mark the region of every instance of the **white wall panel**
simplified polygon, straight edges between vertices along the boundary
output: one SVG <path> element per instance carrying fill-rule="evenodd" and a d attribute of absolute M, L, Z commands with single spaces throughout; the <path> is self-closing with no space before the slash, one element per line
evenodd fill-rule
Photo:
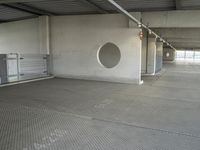
<path fill-rule="evenodd" d="M 66 77 L 84 79 L 111 81 L 118 82 L 139 83 L 141 74 L 141 41 L 138 35 L 140 30 L 136 28 L 128 28 L 128 22 L 127 18 L 121 15 L 89 15 L 87 16 L 56 16 L 51 18 L 51 46 L 53 53 L 53 72 L 55 76 L 62 77 Z M 121 51 L 121 59 L 119 63 L 116 67 L 110 69 L 106 68 L 99 64 L 97 57 L 97 53 L 100 47 L 103 46 L 106 42 L 111 42 L 117 45 Z"/>
<path fill-rule="evenodd" d="M 6 53 L 4 54 L 13 53 L 27 53 L 36 54 L 40 53 L 39 44 L 39 35 L 38 33 L 39 29 L 38 20 L 36 17 L 35 19 L 31 19 L 20 21 L 6 23 L 0 24 L 0 53 Z"/>

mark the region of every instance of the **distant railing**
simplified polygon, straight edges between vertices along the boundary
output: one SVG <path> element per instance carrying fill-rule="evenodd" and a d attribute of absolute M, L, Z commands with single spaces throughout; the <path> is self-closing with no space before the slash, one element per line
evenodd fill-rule
<path fill-rule="evenodd" d="M 49 55 L 43 54 L 21 54 L 13 53 L 11 54 L 0 54 L 0 84 L 8 83 L 13 82 L 24 80 L 26 80 L 43 77 L 48 76 L 49 74 L 48 65 L 49 67 Z"/>

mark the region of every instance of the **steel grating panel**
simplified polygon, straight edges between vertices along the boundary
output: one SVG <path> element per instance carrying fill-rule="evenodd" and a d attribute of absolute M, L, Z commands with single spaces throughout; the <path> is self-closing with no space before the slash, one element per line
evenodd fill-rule
<path fill-rule="evenodd" d="M 163 74 L 155 77 L 144 77 L 145 84 L 141 86 L 101 82 L 80 80 L 62 79 L 58 78 L 31 83 L 23 84 L 2 88 L 0 90 L 0 139 L 0 149 L 5 150 L 102 150 L 191 150 L 199 150 L 200 144 L 200 131 L 199 127 L 200 123 L 199 114 L 200 110 L 199 99 L 199 86 L 200 80 L 199 78 L 200 68 L 199 64 L 195 65 L 180 65 L 168 64 L 164 69 Z"/>

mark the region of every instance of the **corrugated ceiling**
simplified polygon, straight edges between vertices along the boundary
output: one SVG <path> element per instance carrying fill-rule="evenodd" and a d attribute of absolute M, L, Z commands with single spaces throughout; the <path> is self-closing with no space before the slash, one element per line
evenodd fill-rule
<path fill-rule="evenodd" d="M 25 18 L 34 17 L 40 15 L 52 14 L 59 15 L 66 15 L 87 14 L 110 13 L 112 13 L 116 12 L 115 8 L 114 8 L 105 0 L 35 0 L 37 1 L 32 0 L 28 0 L 25 2 L 26 0 L 15 0 L 15 2 L 11 3 L 4 4 L 0 4 L 0 21 L 6 21 L 19 20 Z M 159 11 L 166 10 L 187 9 L 199 9 L 200 7 L 200 0 L 115 0 L 115 1 L 128 11 Z M 176 5 L 178 1 L 178 8 Z"/>
<path fill-rule="evenodd" d="M 93 12 L 98 13 L 98 11 L 94 8 L 89 5 L 85 2 L 84 2 L 85 0 L 53 0 L 48 0 L 50 1 L 33 2 L 25 3 L 26 5 L 37 8 L 47 11 L 52 12 L 56 14 L 62 15 L 65 14 L 70 14 L 93 13 Z"/>
<path fill-rule="evenodd" d="M 36 16 L 30 13 L 14 9 L 3 6 L 0 5 L 0 21 L 9 21 L 21 19 L 33 17 L 34 17 Z"/>
<path fill-rule="evenodd" d="M 152 9 L 159 10 L 157 9 L 162 10 L 168 10 L 166 9 L 172 10 L 170 9 L 175 8 L 175 5 L 174 0 L 115 0 L 117 3 L 127 10 L 136 10 L 145 11 L 149 9 L 152 11 L 154 10 Z M 114 10 L 114 8 L 112 6 L 108 5 L 108 3 L 103 0 L 95 0 L 96 3 L 101 6 L 107 10 Z"/>

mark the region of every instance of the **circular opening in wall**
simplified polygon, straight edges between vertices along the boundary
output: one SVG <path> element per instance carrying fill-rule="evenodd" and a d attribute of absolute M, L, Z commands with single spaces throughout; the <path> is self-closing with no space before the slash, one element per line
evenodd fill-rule
<path fill-rule="evenodd" d="M 170 55 L 168 51 L 166 54 L 166 57 L 169 57 Z"/>
<path fill-rule="evenodd" d="M 112 68 L 116 66 L 116 64 L 117 66 L 121 58 L 121 53 L 119 47 L 112 43 L 106 43 L 106 44 L 102 46 L 99 50 L 97 55 L 98 57 L 99 63 L 105 67 L 108 68 Z"/>

